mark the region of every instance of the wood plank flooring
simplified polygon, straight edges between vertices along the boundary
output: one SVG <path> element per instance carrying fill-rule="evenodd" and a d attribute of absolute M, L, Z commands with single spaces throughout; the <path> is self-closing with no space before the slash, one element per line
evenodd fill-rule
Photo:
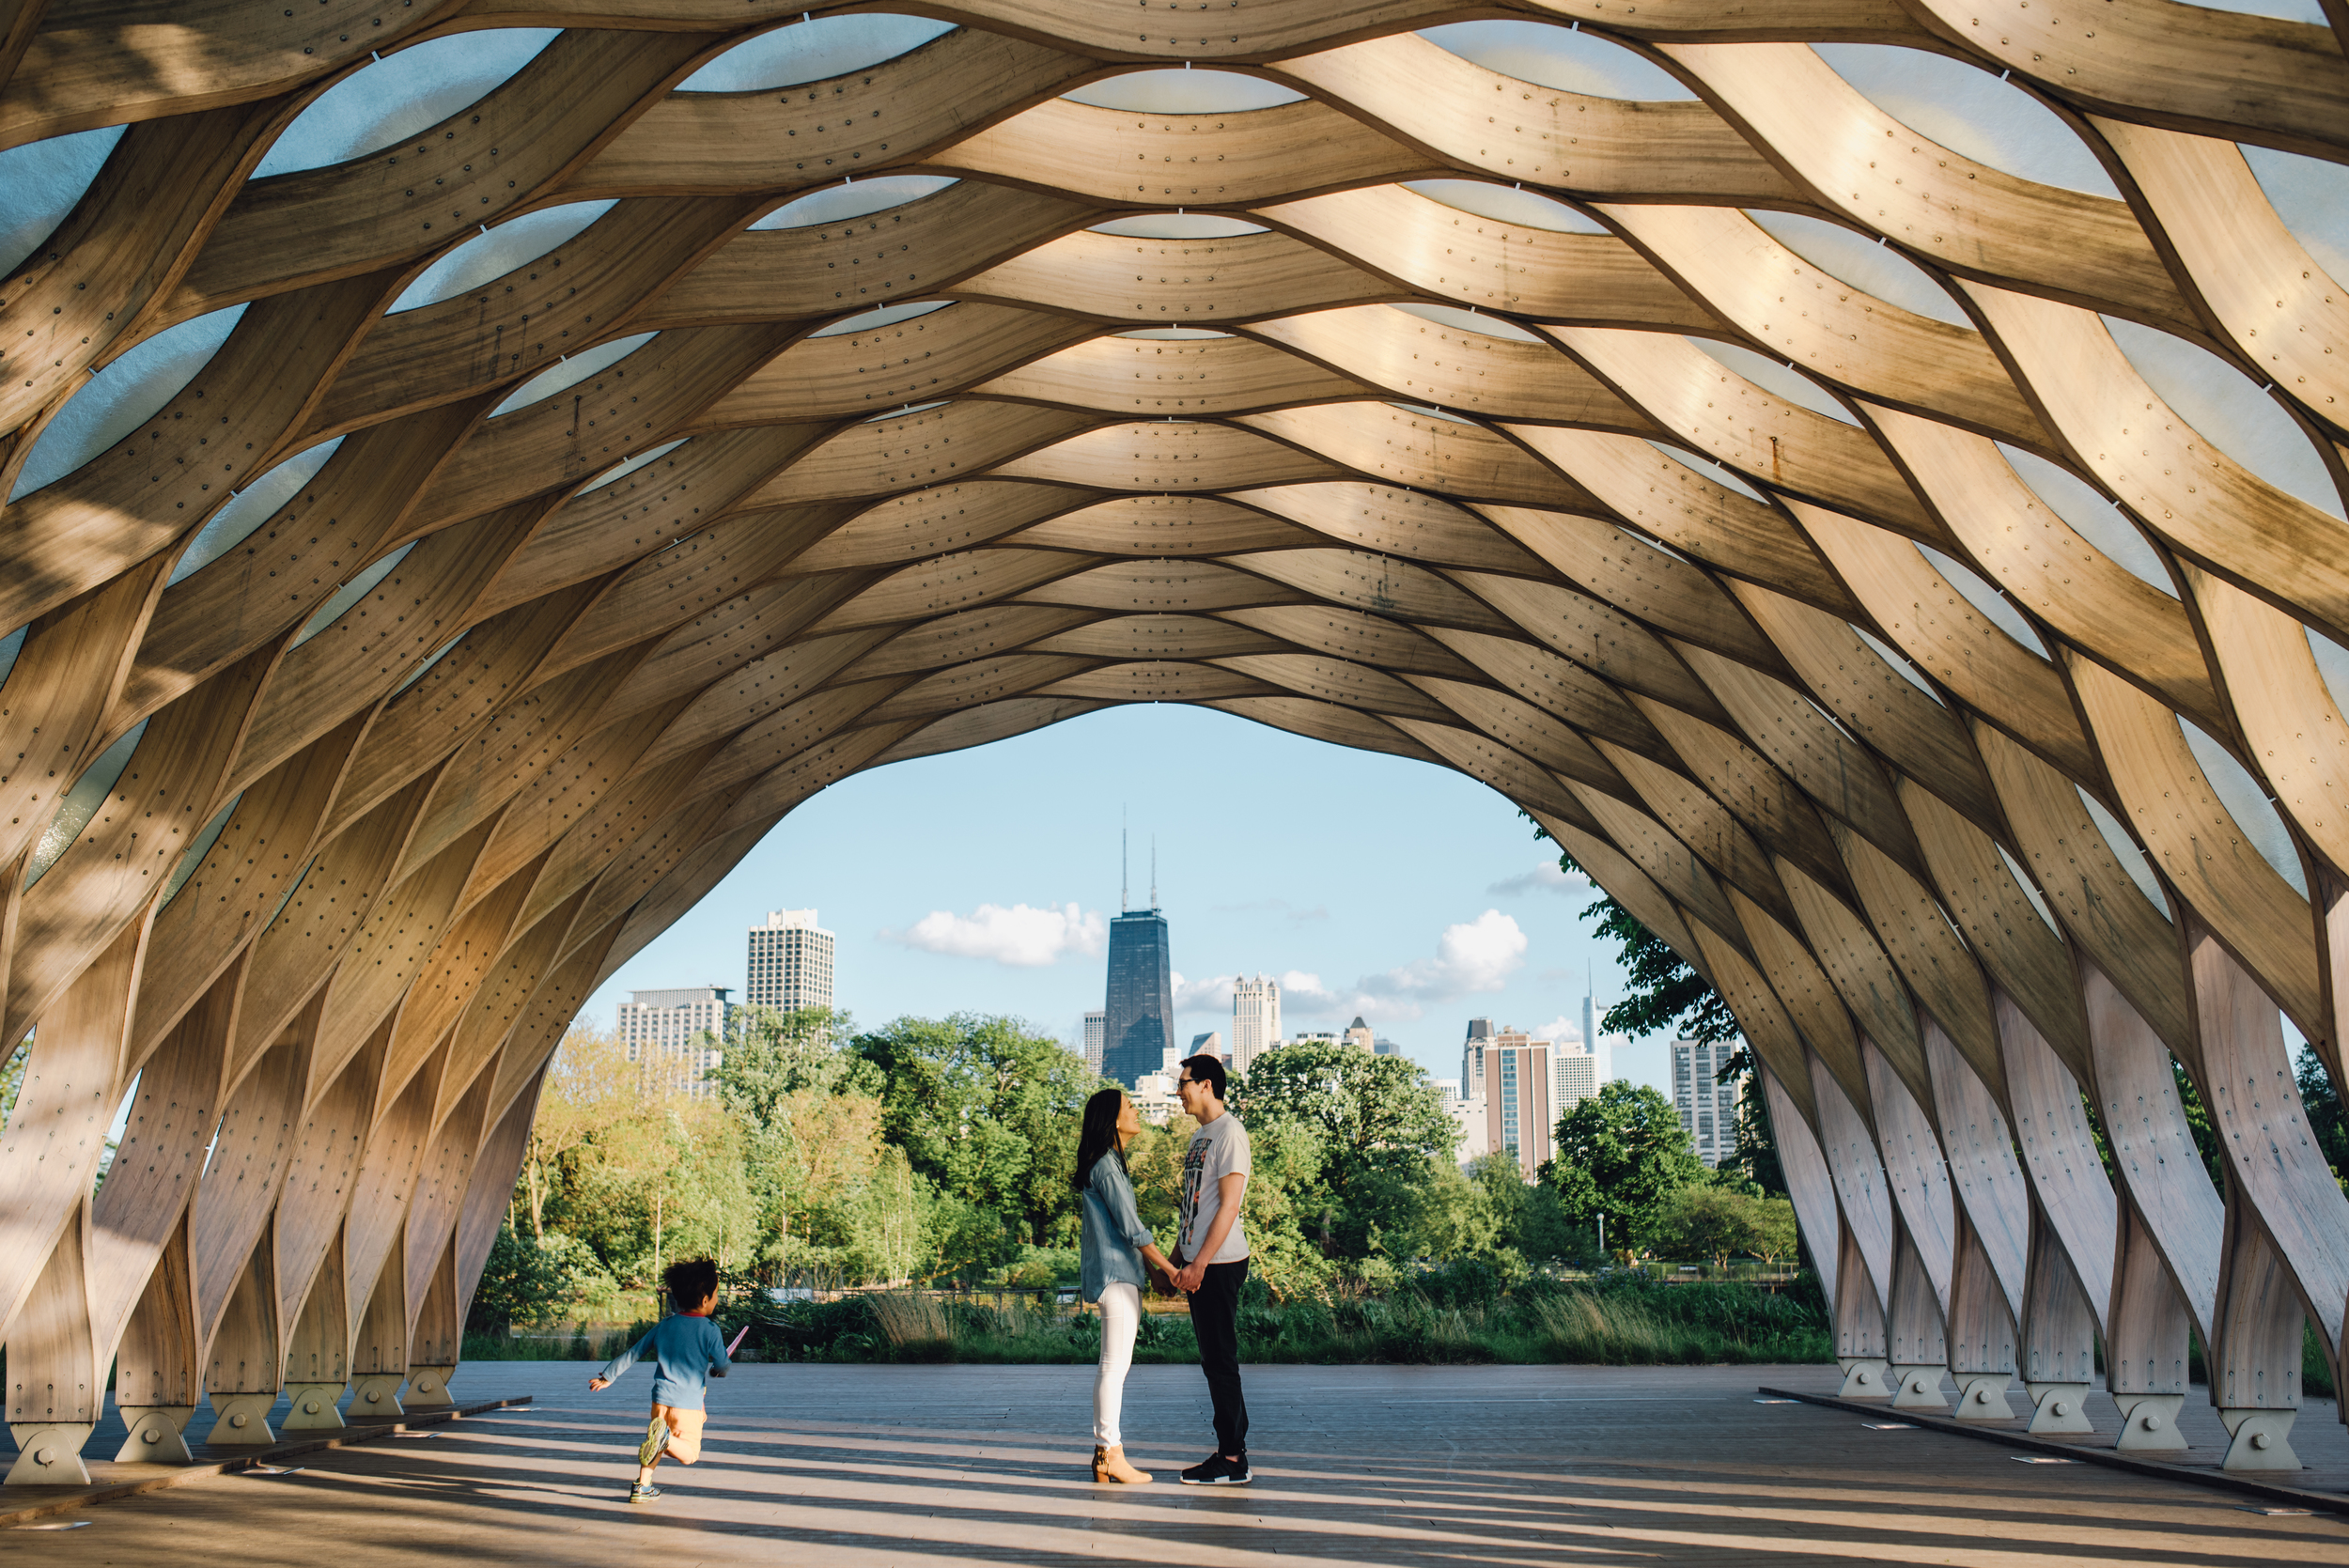
<path fill-rule="evenodd" d="M 746 1366 L 714 1389 L 704 1463 L 661 1470 L 666 1497 L 648 1508 L 623 1501 L 650 1382 L 642 1375 L 591 1396 L 583 1362 L 470 1365 L 454 1389 L 464 1400 L 530 1392 L 534 1405 L 463 1421 L 434 1436 L 318 1454 L 290 1475 L 226 1477 L 87 1510 L 76 1530 L 0 1532 L 0 1559 L 54 1565 L 280 1563 L 353 1568 L 446 1562 L 686 1565 L 755 1563 L 951 1568 L 978 1563 L 1420 1564 L 1654 1563 L 2258 1564 L 2349 1561 L 2349 1520 L 2256 1514 L 2218 1491 L 2082 1466 L 2020 1464 L 2005 1448 L 1913 1428 L 1878 1432 L 1843 1411 L 1755 1402 L 1758 1383 L 1832 1388 L 1831 1368 L 1250 1368 L 1255 1484 L 1244 1489 L 1183 1488 L 1172 1474 L 1209 1447 L 1207 1399 L 1193 1367 L 1136 1367 L 1126 1402 L 1128 1450 L 1160 1480 L 1149 1488 L 1097 1488 L 1088 1479 L 1090 1368 Z M 2305 1452 L 2349 1451 L 2330 1405 L 2312 1405 L 2300 1419 Z"/>

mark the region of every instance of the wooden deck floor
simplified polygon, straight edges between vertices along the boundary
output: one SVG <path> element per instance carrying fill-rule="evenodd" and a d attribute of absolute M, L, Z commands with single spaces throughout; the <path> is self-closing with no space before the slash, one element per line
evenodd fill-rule
<path fill-rule="evenodd" d="M 441 1435 L 311 1455 L 290 1475 L 225 1477 L 66 1515 L 79 1529 L 0 1532 L 0 1559 L 54 1564 L 282 1564 L 334 1568 L 450 1561 L 651 1565 L 759 1563 L 955 1568 L 965 1563 L 1429 1564 L 1804 1562 L 2256 1564 L 2349 1561 L 2349 1518 L 2261 1515 L 2222 1492 L 2083 1466 L 2021 1464 L 2003 1447 L 1912 1428 L 1878 1432 L 1841 1410 L 1754 1403 L 1757 1383 L 1832 1388 L 1828 1369 L 1265 1368 L 1249 1371 L 1257 1483 L 1247 1489 L 1182 1488 L 1171 1473 L 1208 1449 L 1206 1399 L 1195 1368 L 1136 1367 L 1128 1393 L 1128 1445 L 1161 1483 L 1144 1489 L 1095 1487 L 1087 1478 L 1089 1368 L 745 1367 L 713 1391 L 708 1457 L 690 1471 L 663 1466 L 664 1499 L 633 1509 L 623 1500 L 648 1385 L 641 1373 L 603 1395 L 585 1393 L 586 1365 L 511 1363 L 466 1368 L 455 1390 L 461 1399 L 530 1392 L 534 1405 L 459 1421 Z M 2329 1406 L 2304 1412 L 2301 1432 L 2349 1452 Z"/>

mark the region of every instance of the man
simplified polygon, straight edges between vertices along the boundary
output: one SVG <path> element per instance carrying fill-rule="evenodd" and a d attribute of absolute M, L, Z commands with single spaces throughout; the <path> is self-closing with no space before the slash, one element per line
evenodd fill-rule
<path fill-rule="evenodd" d="M 1227 1075 L 1221 1058 L 1204 1053 L 1182 1061 L 1175 1089 L 1184 1110 L 1199 1124 L 1185 1155 L 1173 1283 L 1190 1296 L 1192 1324 L 1212 1401 L 1218 1452 L 1179 1473 L 1185 1484 L 1247 1484 L 1252 1480 L 1246 1449 L 1248 1422 L 1238 1367 L 1236 1314 L 1250 1255 L 1240 1218 L 1243 1195 L 1252 1164 L 1246 1128 L 1225 1110 Z"/>

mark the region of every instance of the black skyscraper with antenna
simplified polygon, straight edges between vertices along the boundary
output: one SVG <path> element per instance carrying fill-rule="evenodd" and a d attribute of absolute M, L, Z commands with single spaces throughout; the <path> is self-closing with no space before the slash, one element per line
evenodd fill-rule
<path fill-rule="evenodd" d="M 1143 909 L 1124 908 L 1111 924 L 1102 1077 L 1131 1088 L 1141 1076 L 1160 1070 L 1174 1042 L 1169 925 L 1158 907 L 1155 841 L 1153 837 L 1150 906 Z M 1129 903 L 1129 884 L 1121 873 L 1121 907 Z"/>

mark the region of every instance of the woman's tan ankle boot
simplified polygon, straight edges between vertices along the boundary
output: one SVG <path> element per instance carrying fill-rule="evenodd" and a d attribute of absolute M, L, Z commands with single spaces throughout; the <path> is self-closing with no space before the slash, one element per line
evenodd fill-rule
<path fill-rule="evenodd" d="M 1147 1473 L 1139 1470 L 1127 1461 L 1122 1445 L 1106 1447 L 1097 1446 L 1094 1451 L 1093 1472 L 1096 1483 L 1115 1483 L 1130 1484 L 1148 1484 L 1153 1478 Z"/>

